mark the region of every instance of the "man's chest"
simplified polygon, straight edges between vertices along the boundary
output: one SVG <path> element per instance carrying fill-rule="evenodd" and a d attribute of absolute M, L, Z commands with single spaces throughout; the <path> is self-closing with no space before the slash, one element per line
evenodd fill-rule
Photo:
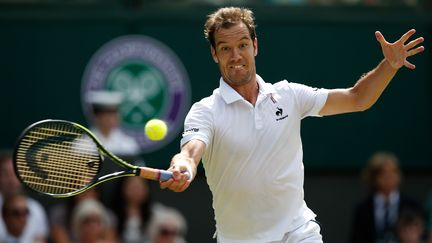
<path fill-rule="evenodd" d="M 260 101 L 254 106 L 244 101 L 240 101 L 220 107 L 214 114 L 214 134 L 213 141 L 215 146 L 225 151 L 250 151 L 258 146 L 278 142 L 288 141 L 292 138 L 296 138 L 300 133 L 300 116 L 293 102 L 288 99 L 274 99 L 268 98 Z"/>

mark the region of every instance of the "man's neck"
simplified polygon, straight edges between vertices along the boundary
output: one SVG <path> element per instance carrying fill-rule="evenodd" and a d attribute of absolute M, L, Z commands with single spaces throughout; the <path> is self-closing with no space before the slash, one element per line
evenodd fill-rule
<path fill-rule="evenodd" d="M 259 91 L 259 86 L 255 78 L 254 80 L 245 85 L 237 86 L 230 86 L 235 90 L 246 100 L 254 106 L 255 106 L 257 99 Z"/>

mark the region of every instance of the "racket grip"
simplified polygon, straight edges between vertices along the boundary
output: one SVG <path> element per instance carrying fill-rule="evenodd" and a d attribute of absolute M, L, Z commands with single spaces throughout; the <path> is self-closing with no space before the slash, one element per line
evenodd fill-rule
<path fill-rule="evenodd" d="M 167 170 L 159 170 L 160 174 L 159 180 L 162 181 L 166 181 L 172 178 L 172 172 Z M 189 172 L 185 171 L 186 172 L 182 172 L 182 174 L 186 174 L 188 177 L 189 179 L 190 177 Z"/>
<path fill-rule="evenodd" d="M 161 170 L 160 171 L 160 181 L 166 181 L 172 178 L 172 173 L 171 171 Z"/>
<path fill-rule="evenodd" d="M 139 173 L 136 174 L 139 176 L 150 180 L 161 181 L 166 181 L 172 178 L 172 172 L 170 171 L 157 169 L 145 167 L 140 167 L 139 169 Z M 187 172 L 183 172 L 188 175 L 188 178 L 190 178 L 190 174 Z"/>
<path fill-rule="evenodd" d="M 166 181 L 172 178 L 172 173 L 171 171 L 163 170 L 158 171 L 160 172 L 160 181 Z M 182 172 L 183 174 L 187 174 L 188 178 L 190 178 L 190 176 L 188 172 L 186 171 L 187 172 Z"/>
<path fill-rule="evenodd" d="M 139 176 L 146 179 L 158 181 L 164 181 L 169 180 L 172 176 L 172 172 L 164 170 L 157 169 L 146 167 L 139 167 L 139 172 L 136 174 Z"/>

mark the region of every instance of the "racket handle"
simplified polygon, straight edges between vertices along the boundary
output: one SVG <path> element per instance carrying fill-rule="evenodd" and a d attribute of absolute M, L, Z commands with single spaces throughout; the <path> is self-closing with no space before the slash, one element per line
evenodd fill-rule
<path fill-rule="evenodd" d="M 160 181 L 166 181 L 172 178 L 172 173 L 171 171 L 163 170 L 159 170 L 160 174 Z M 182 174 L 187 174 L 189 180 L 190 176 L 189 174 L 186 170 L 185 172 L 182 172 Z"/>
<path fill-rule="evenodd" d="M 161 170 L 160 171 L 160 181 L 166 181 L 172 178 L 172 173 L 171 171 Z"/>
<path fill-rule="evenodd" d="M 152 180 L 159 181 L 166 181 L 172 178 L 172 172 L 170 171 L 157 169 L 146 167 L 139 167 L 140 170 L 138 174 L 141 177 Z M 188 172 L 183 172 L 188 175 L 188 178 L 190 178 L 190 176 Z"/>
<path fill-rule="evenodd" d="M 172 172 L 164 170 L 157 169 L 146 167 L 139 167 L 139 172 L 136 174 L 139 176 L 146 179 L 158 181 L 164 181 L 169 180 L 172 176 Z"/>

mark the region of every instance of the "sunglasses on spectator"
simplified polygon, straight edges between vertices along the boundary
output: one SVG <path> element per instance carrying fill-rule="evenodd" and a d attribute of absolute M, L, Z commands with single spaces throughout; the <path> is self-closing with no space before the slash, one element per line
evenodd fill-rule
<path fill-rule="evenodd" d="M 160 236 L 168 237 L 169 236 L 179 236 L 183 234 L 178 230 L 174 229 L 161 228 L 160 230 L 159 228 L 159 232 L 158 232 Z"/>
<path fill-rule="evenodd" d="M 100 217 L 96 216 L 87 216 L 89 217 L 85 217 L 83 221 L 81 221 L 85 224 L 94 223 L 101 223 L 102 219 L 101 221 Z"/>
<path fill-rule="evenodd" d="M 9 209 L 6 209 L 5 212 L 6 214 L 11 216 L 14 217 L 26 216 L 30 213 L 29 212 L 28 208 L 13 208 Z"/>

